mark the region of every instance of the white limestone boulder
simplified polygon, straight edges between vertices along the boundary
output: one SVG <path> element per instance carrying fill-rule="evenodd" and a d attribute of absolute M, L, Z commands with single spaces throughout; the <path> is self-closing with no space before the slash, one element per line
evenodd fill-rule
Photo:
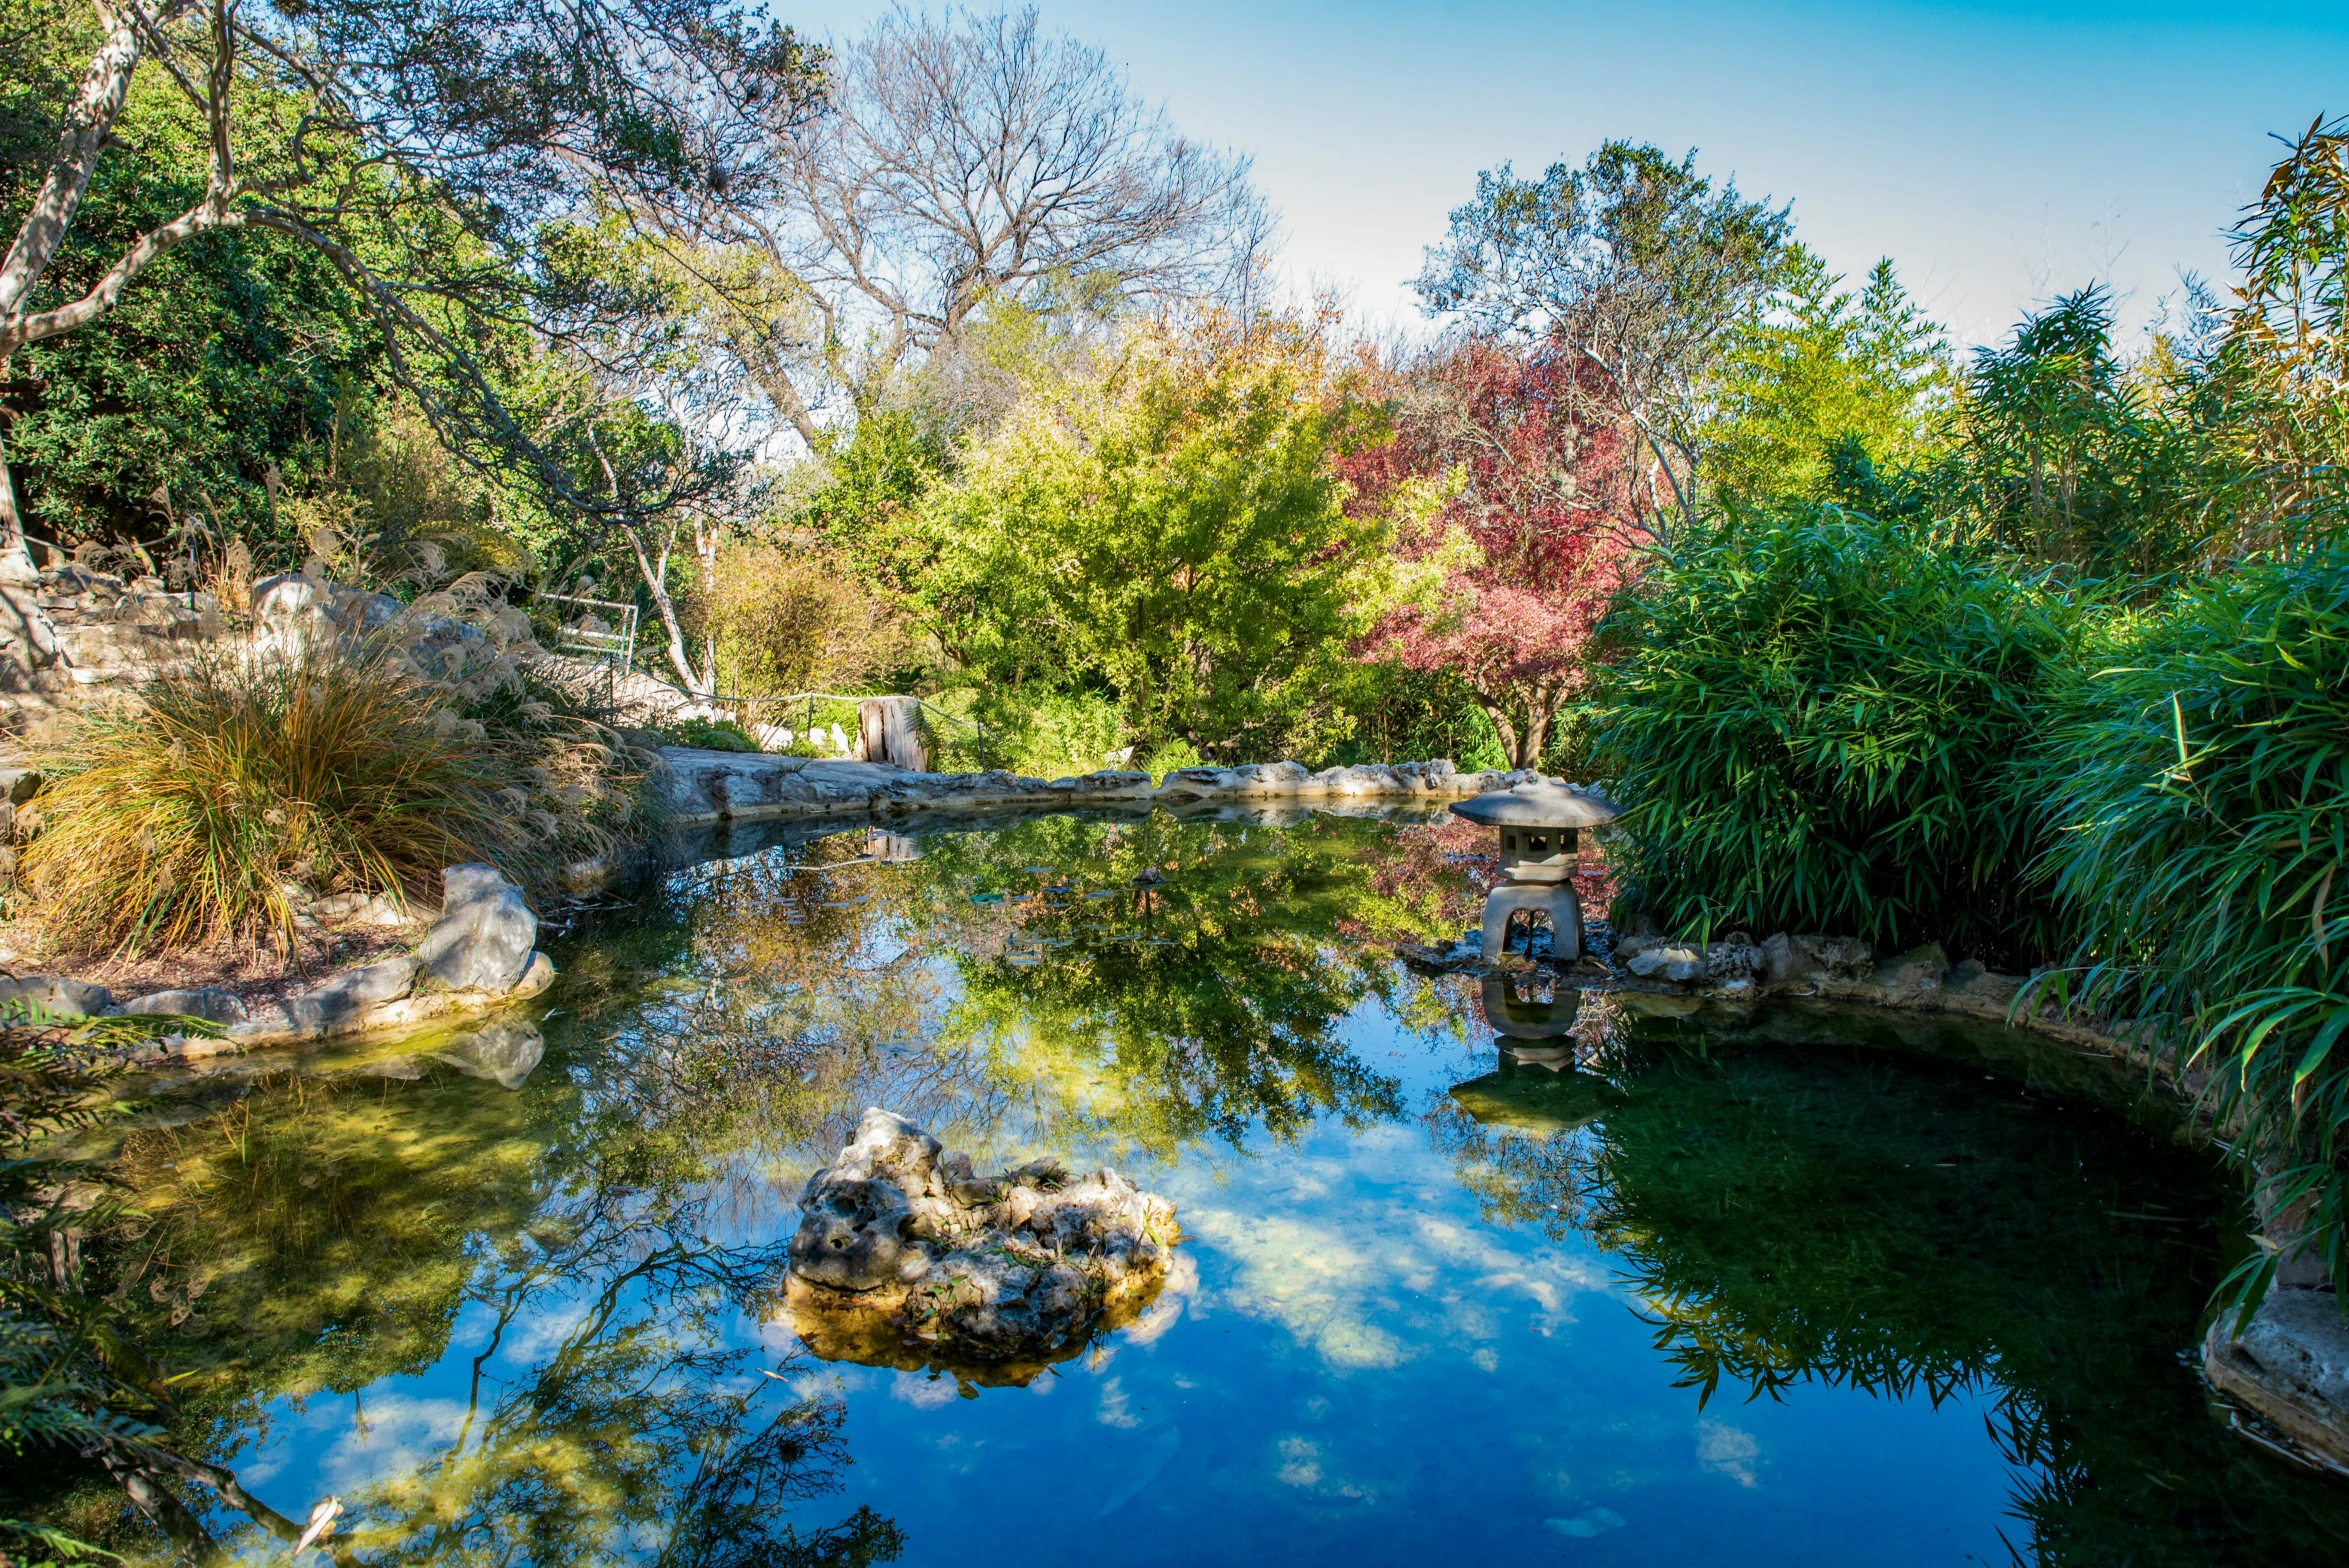
<path fill-rule="evenodd" d="M 415 958 L 434 982 L 449 989 L 501 994 L 514 990 L 530 966 L 538 928 L 538 918 L 525 901 L 521 890 L 491 865 L 475 863 L 446 868 L 441 915 L 415 946 Z"/>

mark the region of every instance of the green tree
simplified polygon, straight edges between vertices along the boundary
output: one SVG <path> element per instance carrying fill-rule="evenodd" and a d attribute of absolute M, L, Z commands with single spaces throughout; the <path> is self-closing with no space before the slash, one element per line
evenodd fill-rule
<path fill-rule="evenodd" d="M 1457 318 L 1481 334 L 1553 343 L 1571 357 L 1565 385 L 1587 389 L 1570 411 L 1587 428 L 1628 430 L 1655 460 L 1644 471 L 1643 521 L 1660 536 L 1670 513 L 1692 513 L 1707 386 L 1732 333 L 1770 293 L 1791 227 L 1787 213 L 1696 173 L 1694 151 L 1676 161 L 1651 145 L 1609 141 L 1580 165 L 1553 164 L 1537 179 L 1518 179 L 1508 166 L 1480 174 L 1475 198 L 1452 213 L 1446 242 L 1431 248 L 1416 288 L 1430 312 Z"/>
<path fill-rule="evenodd" d="M 962 477 L 938 489 L 924 509 L 939 561 L 921 596 L 931 632 L 958 668 L 1007 696 L 1026 688 L 1108 690 L 1146 754 L 1182 741 L 1200 752 L 1238 757 L 1315 751 L 1343 737 L 1345 684 L 1356 677 L 1346 650 L 1384 604 L 1392 578 L 1383 519 L 1350 517 L 1329 457 L 1382 434 L 1380 411 L 1354 396 L 1332 365 L 1321 322 L 1290 320 L 1241 331 L 1215 321 L 1189 332 L 1146 330 L 1092 376 L 1040 376 L 1001 430 L 968 450 Z"/>
<path fill-rule="evenodd" d="M 1889 260 L 1879 262 L 1857 291 L 1806 247 L 1797 242 L 1786 250 L 1783 280 L 1769 308 L 1733 331 L 1720 366 L 1704 446 L 1708 488 L 1721 497 L 1747 504 L 1831 499 L 1834 492 L 1834 464 L 1856 452 L 1874 469 L 1913 467 L 1931 447 L 1936 419 L 1955 388 L 1947 342 L 1897 280 Z"/>
<path fill-rule="evenodd" d="M 20 146 L 46 145 L 38 179 L 14 179 L 13 238 L 0 268 L 0 369 L 22 350 L 91 327 L 180 248 L 209 236 L 264 233 L 313 252 L 351 294 L 386 345 L 388 367 L 414 392 L 452 448 L 535 484 L 564 507 L 594 517 L 679 505 L 707 484 L 698 470 L 674 472 L 657 495 L 584 482 L 543 421 L 525 422 L 502 396 L 496 354 L 536 358 L 552 345 L 594 343 L 606 373 L 637 343 L 625 326 L 642 308 L 626 281 L 577 276 L 544 246 L 615 193 L 648 200 L 729 182 L 729 162 L 771 127 L 798 119 L 812 91 L 811 61 L 792 34 L 694 0 L 606 0 L 560 8 L 534 0 L 436 0 L 392 9 L 349 0 L 287 12 L 217 0 L 172 0 L 155 12 L 93 0 L 75 89 L 15 96 L 14 107 L 38 116 L 9 139 Z M 161 221 L 103 236 L 81 223 L 86 195 L 115 148 L 126 104 L 143 83 L 183 104 L 203 157 L 184 170 L 186 203 Z M 19 581 L 31 576 L 13 484 L 0 482 L 0 571 Z"/>

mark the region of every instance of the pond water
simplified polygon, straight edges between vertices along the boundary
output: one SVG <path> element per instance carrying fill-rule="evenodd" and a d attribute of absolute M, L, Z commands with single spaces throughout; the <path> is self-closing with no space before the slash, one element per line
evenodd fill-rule
<path fill-rule="evenodd" d="M 1459 934 L 1478 905 L 1459 830 L 1316 817 L 1287 827 L 1053 817 L 966 831 L 737 840 L 555 948 L 565 976 L 524 1029 L 382 1050 L 271 1058 L 149 1089 L 113 1156 L 151 1218 L 114 1267 L 183 1396 L 183 1434 L 286 1515 L 341 1497 L 340 1560 L 365 1563 L 1014 1564 L 1507 1560 L 1582 1563 L 2261 1563 L 2338 1561 L 2349 1548 L 2349 1496 L 2227 1435 L 2185 1357 L 2241 1222 L 2235 1190 L 2099 1063 L 1995 1028 L 1791 1009 L 1659 1017 L 1605 996 L 1557 1003 L 1535 1063 L 1499 1053 L 1477 981 L 1414 972 L 1393 946 Z M 1178 1206 L 1180 1261 L 1146 1313 L 1024 1385 L 818 1360 L 795 1338 L 777 1296 L 797 1191 L 872 1104 L 899 1110 L 990 1169 L 1039 1153 L 1116 1166 Z M 285 1548 L 230 1513 L 210 1521 L 247 1559 L 282 1561 Z M 110 1507 L 93 1488 L 58 1511 L 103 1532 Z"/>

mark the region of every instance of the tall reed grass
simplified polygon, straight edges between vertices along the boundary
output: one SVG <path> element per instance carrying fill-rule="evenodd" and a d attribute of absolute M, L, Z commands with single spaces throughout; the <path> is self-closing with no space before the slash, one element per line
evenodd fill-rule
<path fill-rule="evenodd" d="M 65 940 L 127 953 L 232 938 L 291 942 L 298 901 L 327 890 L 425 892 L 447 864 L 472 860 L 504 862 L 527 850 L 530 835 L 504 793 L 520 783 L 512 761 L 477 721 L 452 721 L 425 682 L 400 669 L 388 651 L 255 661 L 222 647 L 152 682 L 140 708 L 115 708 L 86 719 L 43 762 L 56 781 L 42 797 L 43 829 L 26 850 L 26 870 L 50 930 Z"/>

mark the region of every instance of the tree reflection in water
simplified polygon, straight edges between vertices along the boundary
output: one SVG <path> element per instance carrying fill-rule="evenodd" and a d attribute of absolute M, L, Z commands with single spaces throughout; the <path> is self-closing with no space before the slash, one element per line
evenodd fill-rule
<path fill-rule="evenodd" d="M 430 1042 L 233 1080 L 159 1101 L 120 1159 L 150 1219 L 88 1248 L 95 1286 L 144 1315 L 139 1333 L 184 1380 L 182 1428 L 209 1459 L 284 1453 L 321 1430 L 341 1435 L 319 1470 L 352 1510 L 334 1550 L 347 1563 L 852 1563 L 890 1559 L 903 1544 L 892 1521 L 837 1500 L 850 1459 L 841 1407 L 816 1369 L 762 1347 L 798 1185 L 872 1103 L 898 1109 L 991 1166 L 1031 1153 L 1181 1155 L 1405 1118 L 1405 1091 L 1350 1043 L 1349 1016 L 1374 1001 L 1394 1027 L 1436 1041 L 1481 1035 L 1479 1008 L 1497 1007 L 1517 1048 L 1550 1067 L 1511 1064 L 1440 1096 L 1424 1125 L 1490 1221 L 1609 1248 L 1693 1402 L 1839 1383 L 1892 1399 L 1979 1400 L 2012 1467 L 2017 1556 L 2046 1563 L 2217 1563 L 2242 1540 L 2295 1543 L 2306 1561 L 2342 1555 L 2345 1509 L 2222 1435 L 2167 1357 L 2192 1343 L 2228 1203 L 2206 1164 L 2108 1116 L 1981 1075 L 2016 1036 L 1995 1030 L 1933 1060 L 1914 1038 L 1842 1040 L 1824 1016 L 1639 1022 L 1618 1007 L 1414 976 L 1387 956 L 1394 939 L 1448 939 L 1473 915 L 1477 890 L 1446 861 L 1442 834 L 1321 818 L 1282 830 L 1158 818 L 1052 819 L 875 845 L 859 830 L 707 862 L 676 874 L 665 899 L 565 947 L 543 1061 L 525 1078 L 463 1077 Z M 298 1517 L 315 1497 L 270 1498 Z"/>
<path fill-rule="evenodd" d="M 729 1241 L 725 1219 L 740 1198 L 727 1177 L 748 1117 L 715 1099 L 688 1051 L 576 1056 L 513 1094 L 414 1056 L 367 1062 L 337 1076 L 271 1076 L 203 1119 L 135 1132 L 122 1157 L 155 1221 L 111 1250 L 117 1297 L 149 1312 L 144 1341 L 184 1372 L 184 1422 L 222 1463 L 272 1438 L 301 1442 L 302 1411 L 325 1396 L 353 1396 L 353 1435 L 341 1444 L 361 1483 L 344 1492 L 345 1520 L 329 1544 L 340 1563 L 864 1563 L 894 1558 L 902 1542 L 889 1520 L 861 1508 L 844 1520 L 805 1522 L 798 1513 L 841 1487 L 846 1455 L 841 1404 L 807 1381 L 805 1357 L 776 1357 L 740 1328 L 770 1315 L 782 1243 Z M 359 1391 L 436 1366 L 442 1377 L 418 1394 L 383 1394 L 372 1419 Z M 738 1142 L 699 1144 L 691 1122 L 712 1110 Z M 516 1336 L 528 1350 L 499 1359 Z M 312 1499 L 284 1499 L 297 1516 Z"/>
<path fill-rule="evenodd" d="M 1562 1071 L 1509 1063 L 1436 1103 L 1425 1123 L 1493 1222 L 1586 1234 L 1618 1259 L 1662 1351 L 1701 1405 L 1726 1391 L 1781 1400 L 1801 1384 L 1843 1385 L 1889 1399 L 1977 1397 L 2012 1473 L 2013 1547 L 2020 1562 L 2208 1565 L 2248 1538 L 2300 1541 L 2313 1561 L 2338 1556 L 2349 1541 L 2349 1506 L 2223 1434 L 2191 1381 L 2162 1364 L 2190 1344 L 2221 1259 L 2212 1222 L 2230 1206 L 2207 1165 L 2108 1112 L 2089 1113 L 2003 1077 L 1986 1084 L 1967 1027 L 1939 1027 L 1938 1056 L 1919 1056 L 1917 1028 L 1859 1023 L 1840 1047 L 1820 1018 L 1662 1022 L 1617 1010 L 1608 1046 Z"/>
<path fill-rule="evenodd" d="M 128 1139 L 118 1160 L 153 1220 L 91 1250 L 150 1345 L 182 1376 L 182 1430 L 218 1462 L 303 1442 L 306 1411 L 324 1399 L 352 1399 L 352 1475 L 333 1555 L 350 1563 L 858 1563 L 896 1556 L 897 1527 L 869 1510 L 811 1525 L 796 1517 L 842 1485 L 843 1412 L 795 1352 L 779 1364 L 741 1328 L 773 1317 L 783 1257 L 782 1237 L 799 1175 L 838 1146 L 864 1104 L 889 1103 L 971 1148 L 1088 1140 L 1169 1153 L 1204 1138 L 1288 1137 L 1328 1112 L 1352 1124 L 1402 1115 L 1400 1091 L 1337 1038 L 1344 1016 L 1371 995 L 1448 1028 L 1453 1013 L 1364 941 L 1458 927 L 1460 894 L 1397 870 L 1412 845 L 1364 823 L 1316 823 L 1284 835 L 1235 824 L 1049 820 L 871 855 L 860 832 L 689 868 L 639 917 L 570 945 L 544 1061 L 503 1085 L 460 1074 L 430 1041 L 197 1088 Z M 430 1373 L 429 1413 L 386 1383 Z M 254 1531 L 234 1517 L 210 1521 L 232 1548 Z M 313 1498 L 277 1499 L 298 1517 Z"/>

